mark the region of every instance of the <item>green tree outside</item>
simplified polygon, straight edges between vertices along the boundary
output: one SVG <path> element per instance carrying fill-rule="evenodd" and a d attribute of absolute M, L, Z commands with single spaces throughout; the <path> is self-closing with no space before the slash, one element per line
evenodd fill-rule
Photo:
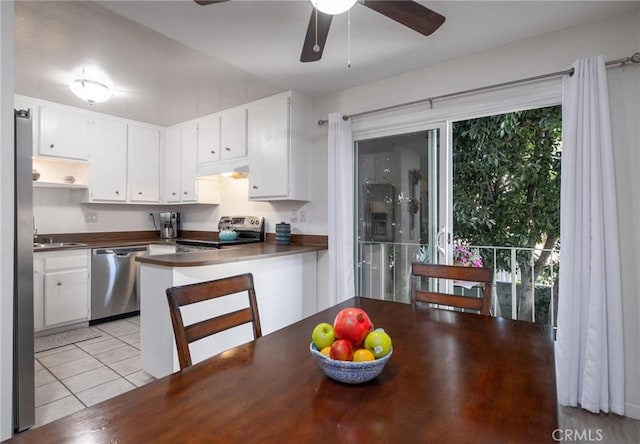
<path fill-rule="evenodd" d="M 454 233 L 458 241 L 471 245 L 500 246 L 530 248 L 543 245 L 544 250 L 559 246 L 560 208 L 561 106 L 554 106 L 456 122 L 453 126 L 453 207 Z M 518 254 L 517 259 L 521 275 L 521 294 L 518 310 L 518 319 L 532 320 L 533 290 L 531 282 L 536 280 L 550 258 L 550 253 L 545 251 L 533 258 L 533 268 L 531 255 L 523 251 Z M 496 259 L 498 268 L 510 271 L 510 255 L 499 253 Z M 494 257 L 484 257 L 485 264 L 492 264 Z"/>

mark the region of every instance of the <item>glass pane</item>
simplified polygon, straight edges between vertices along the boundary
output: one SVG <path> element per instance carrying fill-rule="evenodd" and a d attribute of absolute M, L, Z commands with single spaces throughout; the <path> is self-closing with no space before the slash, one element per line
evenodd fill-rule
<path fill-rule="evenodd" d="M 557 271 L 559 266 L 560 226 L 560 190 L 562 138 L 561 106 L 552 106 L 460 121 L 453 124 L 453 205 L 454 261 L 458 251 L 476 252 L 484 265 L 494 269 L 496 299 L 492 313 L 503 317 L 555 325 L 555 308 L 557 304 Z"/>
<path fill-rule="evenodd" d="M 357 162 L 356 166 L 357 210 L 357 274 L 358 294 L 368 297 L 409 303 L 409 279 L 411 263 L 417 260 L 426 262 L 435 256 L 435 237 L 437 233 L 437 191 L 432 184 L 437 184 L 437 151 L 439 130 L 431 130 L 360 141 L 356 143 Z"/>

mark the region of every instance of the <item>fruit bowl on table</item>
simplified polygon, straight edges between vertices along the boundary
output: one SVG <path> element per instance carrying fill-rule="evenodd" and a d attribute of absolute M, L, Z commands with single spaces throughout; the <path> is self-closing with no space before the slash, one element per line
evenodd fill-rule
<path fill-rule="evenodd" d="M 392 349 L 386 356 L 372 361 L 365 361 L 359 362 L 334 360 L 322 354 L 311 341 L 310 348 L 310 352 L 315 358 L 320 367 L 328 377 L 337 381 L 349 384 L 357 384 L 367 382 L 377 377 L 381 372 L 393 353 Z"/>

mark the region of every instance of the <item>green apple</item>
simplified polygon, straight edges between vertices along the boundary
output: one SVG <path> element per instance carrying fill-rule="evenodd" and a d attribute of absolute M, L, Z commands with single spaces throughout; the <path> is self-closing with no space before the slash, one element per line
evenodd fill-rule
<path fill-rule="evenodd" d="M 370 350 L 374 355 L 376 359 L 381 358 L 389 354 L 392 348 L 392 342 L 390 336 L 382 329 L 376 329 L 368 334 L 365 339 L 364 344 L 365 348 Z"/>
<path fill-rule="evenodd" d="M 318 350 L 322 350 L 324 348 L 332 345 L 335 340 L 335 335 L 333 326 L 327 322 L 318 324 L 313 330 L 312 335 L 312 340 L 315 346 Z"/>

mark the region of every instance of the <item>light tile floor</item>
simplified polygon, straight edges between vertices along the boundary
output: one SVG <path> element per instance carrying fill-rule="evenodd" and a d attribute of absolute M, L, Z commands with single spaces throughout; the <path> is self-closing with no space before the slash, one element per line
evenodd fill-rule
<path fill-rule="evenodd" d="M 150 382 L 155 379 L 142 370 L 140 364 L 140 347 L 139 316 L 94 325 L 103 332 L 100 337 L 35 354 L 35 392 L 36 410 L 35 427 L 39 426 L 88 407 Z"/>

